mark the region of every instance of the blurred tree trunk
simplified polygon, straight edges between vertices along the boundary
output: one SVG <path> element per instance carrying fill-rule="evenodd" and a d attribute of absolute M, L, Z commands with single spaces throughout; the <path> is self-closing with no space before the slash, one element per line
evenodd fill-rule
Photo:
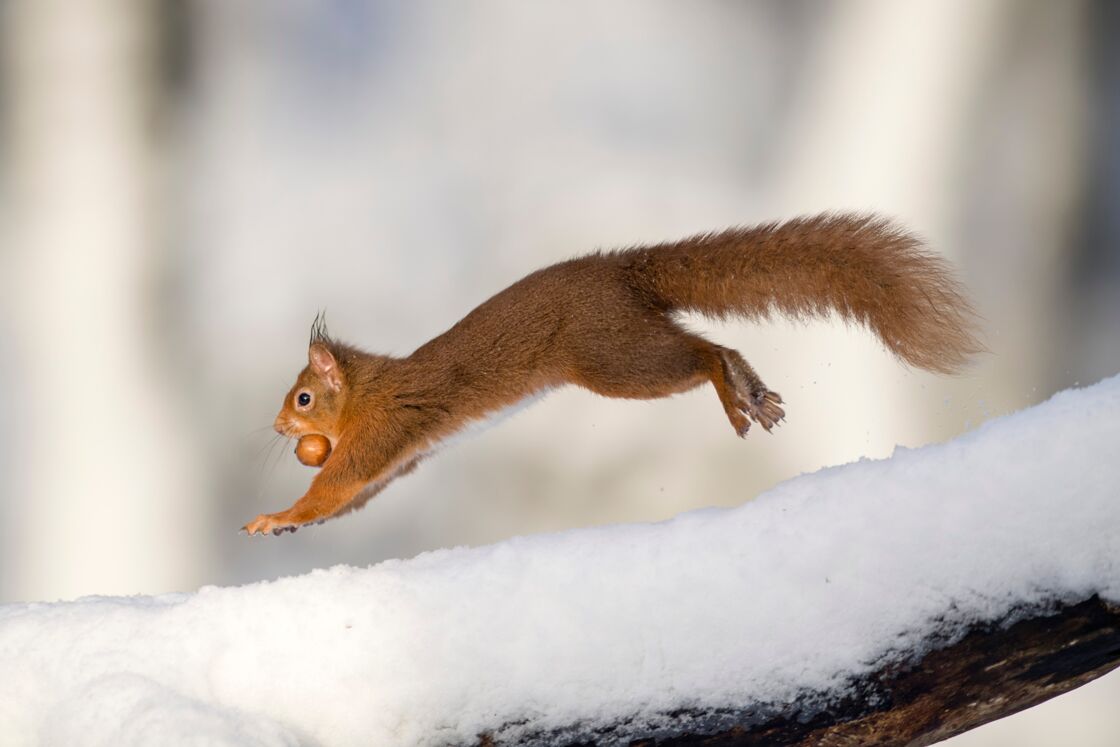
<path fill-rule="evenodd" d="M 204 509 L 188 472 L 185 419 L 176 409 L 167 371 L 161 369 L 158 277 L 162 216 L 154 113 L 160 93 L 155 14 L 159 6 L 139 0 L 16 0 L 3 6 L 2 51 L 8 210 L 4 241 L 4 316 L 14 325 L 6 376 L 20 396 L 17 425 L 6 434 L 18 459 L 4 492 L 5 528 L 0 598 L 46 599 L 92 593 L 156 592 L 194 584 L 191 547 L 200 543 Z"/>
<path fill-rule="evenodd" d="M 820 5 L 820 42 L 806 62 L 806 86 L 779 159 L 785 168 L 774 212 L 788 214 L 844 209 L 875 211 L 896 217 L 961 267 L 980 268 L 968 276 L 989 285 L 970 288 L 985 322 L 985 341 L 994 352 L 975 375 L 936 383 L 962 403 L 983 389 L 982 410 L 998 415 L 1037 400 L 1037 392 L 1073 384 L 1068 376 L 1049 377 L 1046 372 L 1069 367 L 1053 351 L 1061 348 L 1061 323 L 1072 303 L 1063 293 L 1062 255 L 1067 252 L 1084 169 L 1086 95 L 1081 51 L 1088 31 L 1084 2 L 1017 3 L 1006 0 L 922 0 L 897 4 L 878 0 L 847 0 Z M 935 439 L 957 434 L 961 424 L 944 419 L 944 404 L 924 394 L 934 376 L 899 376 L 897 364 L 885 356 L 865 357 L 856 364 L 835 365 L 827 374 L 834 387 L 853 394 L 829 404 L 836 420 L 880 424 L 863 448 L 862 456 L 887 455 L 896 445 L 928 442 L 932 425 L 941 424 Z M 825 464 L 852 459 L 834 434 L 815 433 L 801 444 Z M 836 332 L 821 325 L 810 332 L 820 338 L 806 347 L 800 369 L 809 370 L 822 351 L 838 345 Z M 1027 93 L 1037 80 L 1049 80 L 1045 96 Z M 856 356 L 843 348 L 830 355 L 832 360 Z M 1008 266 L 1015 266 L 1015 282 L 1007 282 Z M 915 405 L 928 402 L 924 414 Z"/>

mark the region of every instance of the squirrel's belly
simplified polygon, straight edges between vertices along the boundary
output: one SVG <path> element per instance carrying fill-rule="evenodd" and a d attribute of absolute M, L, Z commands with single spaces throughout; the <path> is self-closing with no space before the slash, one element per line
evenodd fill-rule
<path fill-rule="evenodd" d="M 551 392 L 552 388 L 548 387 L 531 394 L 512 404 L 467 421 L 455 431 L 442 438 L 438 438 L 430 442 L 426 451 L 430 453 L 436 450 L 445 448 L 477 435 L 506 420 L 532 405 L 541 400 Z"/>

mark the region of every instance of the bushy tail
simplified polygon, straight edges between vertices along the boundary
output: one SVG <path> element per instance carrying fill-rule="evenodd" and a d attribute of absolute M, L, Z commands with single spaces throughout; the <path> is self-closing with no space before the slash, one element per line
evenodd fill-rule
<path fill-rule="evenodd" d="M 670 243 L 624 251 L 635 287 L 668 310 L 689 310 L 720 319 L 731 315 L 762 319 L 774 312 L 796 319 L 825 315 L 833 309 L 845 320 L 865 324 L 902 360 L 917 367 L 945 373 L 956 371 L 984 347 L 975 338 L 975 314 L 946 262 L 926 249 L 918 238 L 886 220 L 872 216 L 826 214 L 748 228 L 736 228 Z"/>

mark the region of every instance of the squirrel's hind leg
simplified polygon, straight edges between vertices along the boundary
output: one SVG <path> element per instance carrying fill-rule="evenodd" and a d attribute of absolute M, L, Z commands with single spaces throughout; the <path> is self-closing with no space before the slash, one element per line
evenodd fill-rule
<path fill-rule="evenodd" d="M 568 380 L 604 396 L 640 399 L 660 398 L 692 389 L 708 381 L 714 385 L 730 422 L 740 436 L 745 436 L 754 420 L 769 432 L 784 416 L 780 396 L 766 387 L 756 373 L 737 351 L 719 346 L 666 320 L 647 318 L 643 323 L 641 337 L 616 339 L 612 346 L 589 348 L 579 357 L 580 365 L 573 367 Z"/>

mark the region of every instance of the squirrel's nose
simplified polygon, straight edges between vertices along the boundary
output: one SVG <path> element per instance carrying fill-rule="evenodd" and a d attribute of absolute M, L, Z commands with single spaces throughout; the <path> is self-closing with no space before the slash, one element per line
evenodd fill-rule
<path fill-rule="evenodd" d="M 274 430 L 280 434 L 284 436 L 288 424 L 286 420 L 281 417 L 283 416 L 277 416 L 274 422 Z"/>

